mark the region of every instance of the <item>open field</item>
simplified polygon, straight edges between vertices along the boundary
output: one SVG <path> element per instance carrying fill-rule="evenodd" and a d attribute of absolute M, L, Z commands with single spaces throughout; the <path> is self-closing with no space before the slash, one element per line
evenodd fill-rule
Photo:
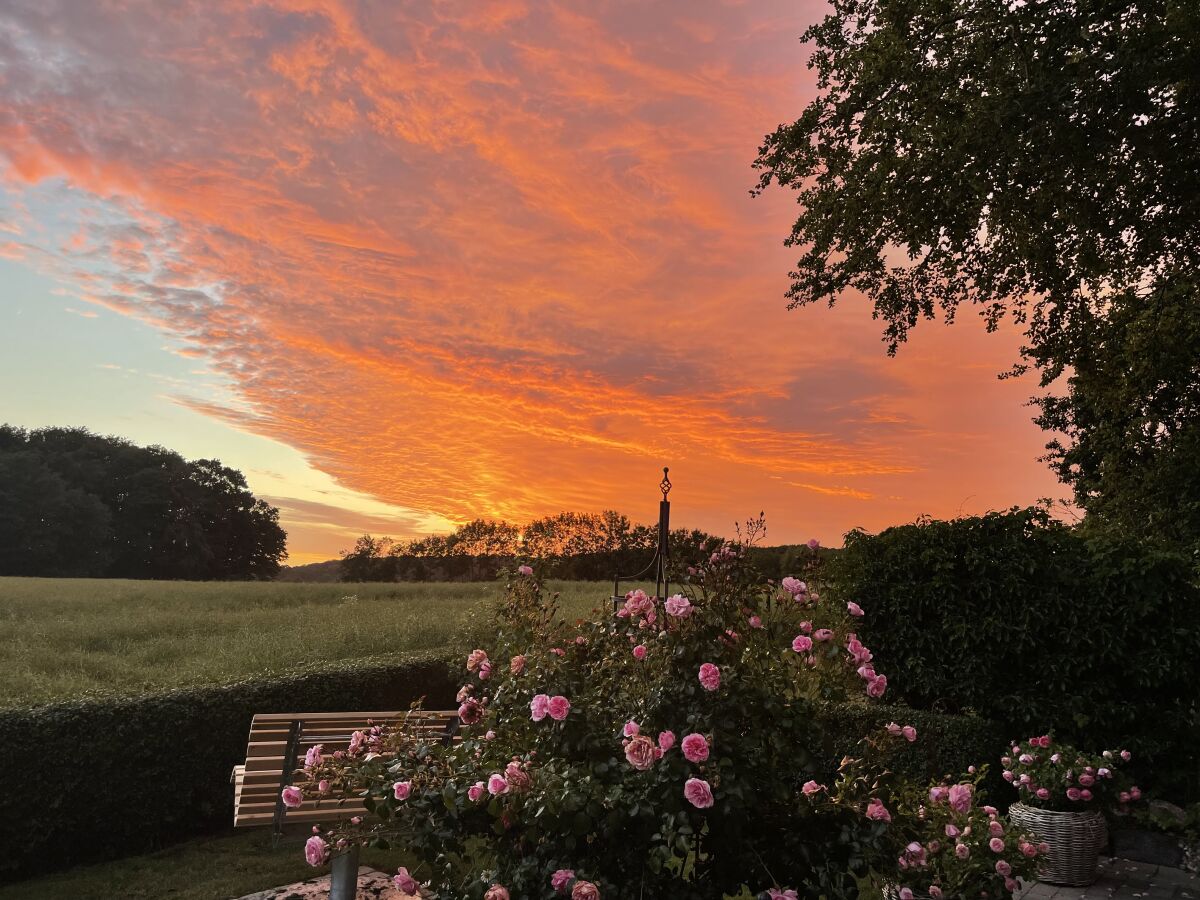
<path fill-rule="evenodd" d="M 0 707 L 76 698 L 87 692 L 131 692 L 228 681 L 259 673 L 283 671 L 301 664 L 445 647 L 473 608 L 503 590 L 497 583 L 311 584 L 143 581 L 72 579 L 0 578 Z M 561 591 L 564 616 L 585 615 L 612 592 L 610 583 L 551 582 L 548 589 Z"/>

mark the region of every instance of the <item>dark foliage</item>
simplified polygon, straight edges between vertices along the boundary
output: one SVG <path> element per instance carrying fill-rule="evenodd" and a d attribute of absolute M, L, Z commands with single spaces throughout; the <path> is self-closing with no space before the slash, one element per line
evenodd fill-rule
<path fill-rule="evenodd" d="M 974 308 L 992 329 L 1007 317 L 1026 334 L 1021 363 L 1040 370 L 1043 386 L 1066 389 L 1040 398 L 1040 424 L 1051 432 L 1049 461 L 1086 511 L 1129 532 L 1166 539 L 1189 551 L 1200 547 L 1200 485 L 1195 477 L 1196 418 L 1200 400 L 1200 296 L 1200 89 L 1200 6 L 1189 0 L 1032 0 L 1018 4 L 970 0 L 836 0 L 831 13 L 805 33 L 820 90 L 798 119 L 767 136 L 757 159 L 762 189 L 773 183 L 793 189 L 802 210 L 787 241 L 800 252 L 789 296 L 794 306 L 865 296 L 893 354 L 920 320 L 953 320 L 962 308 Z"/>
<path fill-rule="evenodd" d="M 285 554 L 286 535 L 278 523 L 278 510 L 252 495 L 242 474 L 214 460 L 188 460 L 162 447 L 140 447 L 121 439 L 96 435 L 82 429 L 43 429 L 29 432 L 3 424 L 0 428 L 0 575 L 69 576 L 203 580 L 248 580 L 274 577 Z"/>
<path fill-rule="evenodd" d="M 1051 520 L 1040 510 L 1028 509 L 949 521 L 923 520 L 874 535 L 853 531 L 829 573 L 839 598 L 860 602 L 869 612 L 859 631 L 897 695 L 916 707 L 954 712 L 974 711 L 1003 723 L 1012 739 L 1051 730 L 1062 738 L 1092 749 L 1126 746 L 1135 751 L 1140 777 L 1162 789 L 1195 796 L 1200 790 L 1200 772 L 1196 772 L 1194 742 L 1200 731 L 1200 706 L 1195 689 L 1200 670 L 1200 595 L 1188 557 L 1143 543 L 1084 535 Z"/>

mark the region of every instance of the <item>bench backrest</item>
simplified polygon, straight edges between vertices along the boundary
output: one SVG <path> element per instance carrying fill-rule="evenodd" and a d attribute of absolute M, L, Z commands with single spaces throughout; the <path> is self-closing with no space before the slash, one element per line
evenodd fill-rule
<path fill-rule="evenodd" d="M 309 824 L 346 818 L 363 812 L 363 807 L 356 801 L 306 799 L 301 807 L 289 809 L 282 804 L 282 789 L 301 776 L 304 757 L 310 747 L 321 743 L 326 753 L 347 747 L 353 732 L 370 728 L 372 724 L 394 725 L 408 719 L 408 726 L 448 742 L 455 739 L 458 722 L 458 712 L 449 710 L 315 713 L 257 714 L 252 720 L 245 765 L 234 771 L 235 803 L 234 827 L 273 825 L 278 832 L 284 824 Z"/>

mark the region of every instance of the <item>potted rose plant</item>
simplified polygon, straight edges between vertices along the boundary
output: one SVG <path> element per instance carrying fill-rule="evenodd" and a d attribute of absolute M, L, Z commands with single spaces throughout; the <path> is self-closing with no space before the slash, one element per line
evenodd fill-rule
<path fill-rule="evenodd" d="M 1096 878 L 1100 850 L 1107 844 L 1108 838 L 1103 809 L 1108 804 L 1125 808 L 1142 798 L 1140 788 L 1126 784 L 1119 767 L 1132 756 L 1126 750 L 1087 754 L 1044 735 L 1011 745 L 1011 754 L 1001 758 L 1004 779 L 1013 785 L 1021 798 L 1009 808 L 1009 816 L 1016 825 L 1031 832 L 1048 845 L 1049 851 L 1040 868 L 1040 880 L 1067 885 L 1091 884 Z"/>
<path fill-rule="evenodd" d="M 345 752 L 310 759 L 300 792 L 336 804 L 340 798 L 362 798 L 369 812 L 363 821 L 335 824 L 312 835 L 313 859 L 324 860 L 324 850 L 368 842 L 403 847 L 414 862 L 396 878 L 411 894 L 475 900 L 665 897 L 706 900 L 732 896 L 856 898 L 870 862 L 894 846 L 890 823 L 891 787 L 886 777 L 863 772 L 831 779 L 814 700 L 872 703 L 888 686 L 854 631 L 861 607 L 829 605 L 795 577 L 774 586 L 754 574 L 743 544 L 724 546 L 688 577 L 685 589 L 665 599 L 631 591 L 617 611 L 604 611 L 592 622 L 563 623 L 530 565 L 512 573 L 490 645 L 469 653 L 459 696 L 462 740 L 447 748 L 414 727 L 364 737 Z"/>

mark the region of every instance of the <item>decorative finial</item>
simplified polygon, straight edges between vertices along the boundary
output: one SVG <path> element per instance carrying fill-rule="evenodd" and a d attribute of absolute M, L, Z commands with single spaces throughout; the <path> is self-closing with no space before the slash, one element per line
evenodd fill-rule
<path fill-rule="evenodd" d="M 659 486 L 664 498 L 665 501 L 672 487 L 672 485 L 668 476 L 669 468 L 664 466 L 663 470 L 664 474 Z"/>

